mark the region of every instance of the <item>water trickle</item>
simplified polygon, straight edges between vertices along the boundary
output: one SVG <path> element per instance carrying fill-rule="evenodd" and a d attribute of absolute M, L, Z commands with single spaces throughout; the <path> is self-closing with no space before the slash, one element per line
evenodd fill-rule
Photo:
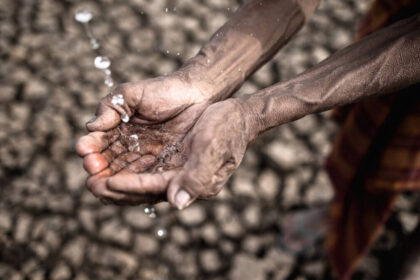
<path fill-rule="evenodd" d="M 122 95 L 120 94 L 116 95 L 114 95 L 111 100 L 111 103 L 114 105 L 122 105 L 120 106 L 124 105 L 124 99 Z"/>
<path fill-rule="evenodd" d="M 144 212 L 149 218 L 153 219 L 157 218 L 156 209 L 152 206 L 145 206 L 144 208 Z"/>
<path fill-rule="evenodd" d="M 91 38 L 90 41 L 91 48 L 95 50 L 98 49 L 99 49 L 100 45 L 98 41 L 94 38 Z"/>
<path fill-rule="evenodd" d="M 96 58 L 95 56 L 94 64 L 96 68 L 104 70 L 105 69 L 109 68 L 111 64 L 111 62 L 108 57 L 104 56 L 97 56 Z"/>
<path fill-rule="evenodd" d="M 126 114 L 124 114 L 121 116 L 121 120 L 125 123 L 128 123 L 130 121 L 130 117 Z"/>
<path fill-rule="evenodd" d="M 112 78 L 110 76 L 106 76 L 104 80 L 104 84 L 108 87 L 110 88 L 114 86 L 114 82 Z"/>
<path fill-rule="evenodd" d="M 75 16 L 75 20 L 81 23 L 86 23 L 90 22 L 93 17 L 93 13 L 87 10 L 81 10 L 77 12 L 76 12 Z"/>
<path fill-rule="evenodd" d="M 166 238 L 167 234 L 167 233 L 166 229 L 162 227 L 158 227 L 156 230 L 156 235 L 159 239 L 163 239 Z"/>

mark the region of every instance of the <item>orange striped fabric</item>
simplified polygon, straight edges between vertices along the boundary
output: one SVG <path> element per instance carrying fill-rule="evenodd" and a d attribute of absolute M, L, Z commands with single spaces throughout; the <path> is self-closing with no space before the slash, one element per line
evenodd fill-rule
<path fill-rule="evenodd" d="M 335 140 L 332 152 L 325 163 L 336 193 L 334 201 L 331 207 L 331 224 L 333 228 L 329 233 L 326 244 L 330 257 L 331 264 L 339 279 L 349 279 L 360 258 L 368 251 L 385 224 L 393 207 L 395 200 L 400 192 L 408 190 L 420 191 L 420 85 L 416 85 L 390 96 L 369 99 L 337 110 L 333 114 L 341 123 L 342 129 Z M 411 0 L 376 0 L 372 5 L 368 13 L 360 26 L 356 39 L 361 38 L 381 28 L 407 16 L 420 12 L 419 1 Z"/>

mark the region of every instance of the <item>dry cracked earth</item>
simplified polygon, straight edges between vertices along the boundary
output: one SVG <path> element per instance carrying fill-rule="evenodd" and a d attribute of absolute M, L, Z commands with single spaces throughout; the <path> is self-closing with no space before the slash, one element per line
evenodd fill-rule
<path fill-rule="evenodd" d="M 282 242 L 284 220 L 294 213 L 325 208 L 334 195 L 322 165 L 337 129 L 325 113 L 309 116 L 265 133 L 249 150 L 242 165 L 215 201 L 200 201 L 184 211 L 174 211 L 165 202 L 157 205 L 158 219 L 150 219 L 143 213 L 143 207 L 102 206 L 84 187 L 86 175 L 74 150 L 75 140 L 85 133 L 84 123 L 92 117 L 97 101 L 110 91 L 103 83 L 103 72 L 93 67 L 93 59 L 99 54 L 109 56 L 112 62 L 111 69 L 116 83 L 135 81 L 169 73 L 198 51 L 200 47 L 229 17 L 241 3 L 233 0 L 126 0 L 77 1 L 69 0 L 3 0 L 0 7 L 0 279 L 253 279 L 327 279 L 331 277 L 322 245 L 322 235 L 310 246 L 298 254 L 287 251 Z M 367 0 L 325 0 L 311 20 L 291 42 L 269 63 L 252 76 L 237 93 L 248 94 L 279 81 L 284 81 L 305 70 L 351 42 L 356 24 L 368 7 Z M 419 205 L 417 196 L 406 194 L 399 201 L 386 229 L 370 253 L 363 261 L 353 279 L 379 279 L 397 240 L 416 227 Z M 89 9 L 95 14 L 90 26 L 102 46 L 98 51 L 91 50 L 82 26 L 74 20 L 74 13 L 81 9 Z M 155 233 L 158 228 L 166 229 L 166 236 L 158 238 Z"/>

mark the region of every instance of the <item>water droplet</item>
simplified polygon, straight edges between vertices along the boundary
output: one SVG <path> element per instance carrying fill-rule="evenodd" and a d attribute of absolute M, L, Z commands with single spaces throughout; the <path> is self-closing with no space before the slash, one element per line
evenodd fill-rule
<path fill-rule="evenodd" d="M 167 236 L 167 232 L 166 229 L 165 229 L 161 227 L 160 227 L 156 229 L 156 235 L 159 239 L 163 239 Z"/>
<path fill-rule="evenodd" d="M 209 64 L 211 62 L 210 59 L 207 59 L 207 64 Z"/>
<path fill-rule="evenodd" d="M 127 114 L 123 114 L 121 117 L 121 119 L 124 123 L 128 123 L 130 119 L 130 118 Z"/>
<path fill-rule="evenodd" d="M 95 56 L 94 64 L 96 68 L 101 69 L 108 69 L 111 64 L 111 62 L 108 57 L 102 56 L 97 56 L 96 58 Z"/>
<path fill-rule="evenodd" d="M 259 2 L 259 5 L 262 6 L 263 5 L 262 2 Z"/>
<path fill-rule="evenodd" d="M 124 100 L 122 95 L 120 93 L 119 95 L 113 96 L 111 100 L 111 103 L 114 105 L 122 105 L 120 106 L 124 105 Z"/>
<path fill-rule="evenodd" d="M 223 73 L 224 71 L 225 70 L 220 70 L 220 73 Z"/>
<path fill-rule="evenodd" d="M 79 10 L 75 15 L 75 20 L 81 23 L 88 23 L 93 17 L 93 13 L 87 10 Z"/>
<path fill-rule="evenodd" d="M 114 83 L 113 79 L 109 76 L 106 76 L 104 80 L 104 84 L 108 87 L 113 87 Z M 123 99 L 122 102 L 124 103 Z M 121 105 L 123 105 L 122 103 Z"/>
<path fill-rule="evenodd" d="M 169 54 L 171 52 L 168 50 L 166 50 L 166 53 Z"/>
<path fill-rule="evenodd" d="M 138 136 L 135 134 L 134 134 L 130 136 L 132 139 L 138 140 Z"/>
<path fill-rule="evenodd" d="M 177 8 L 175 7 L 174 7 L 173 10 L 175 13 Z"/>
<path fill-rule="evenodd" d="M 175 54 L 178 56 L 180 56 L 180 53 L 178 52 Z"/>
<path fill-rule="evenodd" d="M 238 68 L 238 71 L 241 72 L 242 71 L 241 68 Z"/>
<path fill-rule="evenodd" d="M 227 11 L 230 11 L 230 7 L 229 8 L 228 6 Z"/>
<path fill-rule="evenodd" d="M 153 206 L 148 206 L 144 207 L 144 213 L 150 218 L 155 219 L 157 217 L 156 210 Z"/>
<path fill-rule="evenodd" d="M 165 11 L 165 13 L 168 13 L 168 8 L 166 6 Z"/>
<path fill-rule="evenodd" d="M 164 172 L 163 167 L 158 167 L 157 170 L 159 172 L 163 172 L 163 170 Z"/>
<path fill-rule="evenodd" d="M 91 48 L 94 50 L 99 49 L 100 45 L 98 41 L 94 38 L 91 38 L 90 41 Z"/>

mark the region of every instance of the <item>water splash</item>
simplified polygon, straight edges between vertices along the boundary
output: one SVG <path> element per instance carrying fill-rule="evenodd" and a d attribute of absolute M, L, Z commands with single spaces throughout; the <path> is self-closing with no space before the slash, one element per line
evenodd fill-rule
<path fill-rule="evenodd" d="M 121 120 L 125 123 L 128 123 L 130 121 L 130 117 L 126 114 L 124 114 L 121 116 Z"/>
<path fill-rule="evenodd" d="M 104 70 L 109 68 L 111 64 L 111 62 L 109 58 L 105 56 L 97 56 L 96 58 L 95 56 L 94 63 L 95 67 L 99 69 Z"/>
<path fill-rule="evenodd" d="M 81 23 L 86 23 L 90 22 L 93 17 L 93 13 L 87 10 L 81 10 L 77 12 L 76 12 L 75 16 L 75 20 Z"/>
<path fill-rule="evenodd" d="M 152 206 L 145 206 L 144 208 L 144 212 L 149 218 L 153 219 L 157 218 L 157 216 L 156 209 Z"/>
<path fill-rule="evenodd" d="M 120 106 L 124 105 L 124 99 L 122 94 L 117 94 L 119 95 L 114 95 L 111 100 L 111 103 L 114 105 L 120 105 Z"/>
<path fill-rule="evenodd" d="M 167 234 L 167 230 L 165 228 L 161 227 L 157 227 L 155 231 L 155 233 L 157 237 L 157 238 L 162 239 L 166 238 Z"/>

